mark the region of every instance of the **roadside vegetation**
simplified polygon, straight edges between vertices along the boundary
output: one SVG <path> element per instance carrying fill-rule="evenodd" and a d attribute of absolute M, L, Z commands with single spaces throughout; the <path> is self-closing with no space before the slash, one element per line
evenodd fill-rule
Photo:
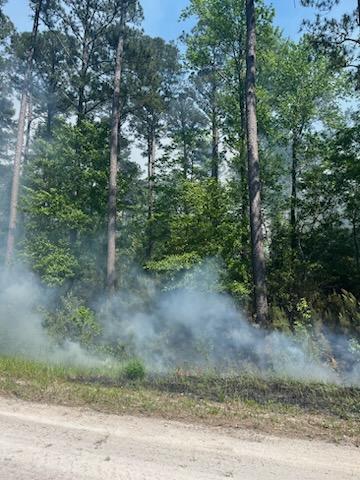
<path fill-rule="evenodd" d="M 0 361 L 0 394 L 35 402 L 44 402 L 62 405 L 87 407 L 105 413 L 143 415 L 236 429 L 252 429 L 260 432 L 301 438 L 318 439 L 360 446 L 360 389 L 315 383 L 295 382 L 291 380 L 267 379 L 246 375 L 237 377 L 223 378 L 200 372 L 193 376 L 180 371 L 162 376 L 145 375 L 138 362 L 118 366 L 87 369 L 37 363 L 18 358 L 2 357 Z"/>

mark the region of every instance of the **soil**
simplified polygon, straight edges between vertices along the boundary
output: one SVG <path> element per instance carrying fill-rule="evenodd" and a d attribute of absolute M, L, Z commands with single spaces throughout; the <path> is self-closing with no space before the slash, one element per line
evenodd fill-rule
<path fill-rule="evenodd" d="M 265 436 L 254 432 L 205 426 L 158 419 L 108 415 L 81 408 L 73 408 L 23 402 L 16 399 L 0 397 L 0 480 L 181 480 L 185 479 L 210 480 L 230 478 L 245 480 L 339 480 L 360 479 L 360 449 L 353 446 L 337 445 L 323 442 Z"/>

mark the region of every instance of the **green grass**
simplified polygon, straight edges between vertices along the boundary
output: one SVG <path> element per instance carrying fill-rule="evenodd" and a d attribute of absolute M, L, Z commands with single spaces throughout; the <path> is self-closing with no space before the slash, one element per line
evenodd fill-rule
<path fill-rule="evenodd" d="M 203 423 L 233 428 L 248 428 L 268 433 L 306 438 L 319 438 L 332 441 L 360 444 L 360 390 L 316 383 L 306 384 L 283 379 L 263 379 L 249 375 L 227 378 L 212 374 L 184 375 L 179 373 L 163 376 L 147 375 L 143 378 L 141 366 L 138 362 L 94 368 L 77 368 L 60 365 L 50 365 L 18 358 L 0 357 L 0 394 L 19 398 L 24 400 L 74 406 L 86 406 L 106 413 L 157 416 L 164 418 Z M 136 375 L 132 376 L 135 369 Z"/>
<path fill-rule="evenodd" d="M 80 370 L 68 372 L 67 378 L 73 381 L 88 384 L 95 384 L 110 387 L 133 387 L 133 380 L 137 380 L 136 385 L 166 393 L 183 394 L 190 397 L 218 402 L 225 402 L 232 400 L 252 401 L 262 405 L 277 403 L 286 406 L 295 406 L 310 412 L 320 412 L 344 418 L 352 418 L 360 420 L 360 388 L 340 386 L 324 383 L 308 383 L 282 378 L 271 377 L 265 378 L 247 374 L 228 377 L 205 372 L 193 375 L 177 373 L 162 375 L 149 374 L 145 376 L 143 366 L 136 361 L 119 368 L 108 371 L 101 369 L 84 371 Z"/>

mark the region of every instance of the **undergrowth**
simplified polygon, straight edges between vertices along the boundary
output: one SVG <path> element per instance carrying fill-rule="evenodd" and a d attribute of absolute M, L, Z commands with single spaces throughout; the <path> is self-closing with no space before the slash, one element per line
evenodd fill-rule
<path fill-rule="evenodd" d="M 260 405 L 273 405 L 294 406 L 308 412 L 320 412 L 346 419 L 351 418 L 360 420 L 360 388 L 340 386 L 331 384 L 314 382 L 308 383 L 285 378 L 263 378 L 259 376 L 247 374 L 232 376 L 222 376 L 212 372 L 197 372 L 193 374 L 179 370 L 164 375 L 147 373 L 144 364 L 137 358 L 124 363 L 103 365 L 91 368 L 39 363 L 18 358 L 5 357 L 0 359 L 0 376 L 4 378 L 19 379 L 31 381 L 35 380 L 45 385 L 60 381 L 75 384 L 81 384 L 105 387 L 136 389 L 141 388 L 165 393 L 184 395 L 190 398 L 224 403 L 236 400 L 248 402 L 255 402 Z"/>

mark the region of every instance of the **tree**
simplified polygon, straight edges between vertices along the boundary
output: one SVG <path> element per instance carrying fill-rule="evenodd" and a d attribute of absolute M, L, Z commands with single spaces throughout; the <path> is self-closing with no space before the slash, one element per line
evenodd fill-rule
<path fill-rule="evenodd" d="M 108 210 L 108 240 L 107 263 L 107 285 L 110 293 L 114 292 L 116 285 L 116 228 L 117 206 L 117 187 L 118 165 L 119 143 L 119 134 L 121 134 L 120 116 L 121 112 L 120 101 L 121 85 L 123 62 L 125 25 L 129 20 L 133 20 L 137 12 L 137 1 L 122 0 L 121 13 L 118 29 L 116 52 L 116 57 L 114 75 L 114 84 L 112 108 L 111 130 L 110 151 L 110 168 Z"/>
<path fill-rule="evenodd" d="M 68 78 L 67 93 L 72 102 L 72 106 L 77 118 L 78 124 L 99 112 L 108 101 L 108 77 L 110 72 L 106 65 L 110 63 L 108 56 L 106 37 L 113 24 L 118 23 L 121 15 L 122 0 L 56 0 L 51 2 L 44 21 L 52 32 L 61 31 L 68 37 L 72 48 L 68 50 L 68 60 L 71 64 L 72 71 Z"/>
<path fill-rule="evenodd" d="M 9 145 L 9 140 L 12 134 L 12 118 L 14 113 L 13 104 L 11 97 L 12 93 L 12 88 L 10 80 L 11 66 L 8 49 L 9 45 L 9 40 L 13 33 L 13 26 L 9 19 L 1 10 L 5 0 L 1 0 L 0 3 L 0 162 L 6 161 L 8 156 L 7 153 Z"/>
<path fill-rule="evenodd" d="M 13 176 L 11 193 L 9 227 L 5 262 L 9 266 L 13 258 L 15 242 L 15 235 L 17 220 L 19 190 L 20 186 L 21 160 L 23 150 L 25 129 L 26 115 L 29 97 L 29 89 L 31 84 L 32 78 L 33 61 L 35 51 L 41 11 L 42 7 L 42 0 L 38 0 L 35 4 L 35 11 L 33 25 L 32 36 L 27 61 L 26 72 L 23 85 L 18 124 L 18 130 L 16 147 L 13 170 Z"/>
<path fill-rule="evenodd" d="M 59 31 L 44 31 L 38 33 L 37 42 L 38 46 L 34 54 L 33 77 L 33 87 L 31 93 L 31 104 L 34 116 L 38 119 L 44 120 L 45 124 L 45 129 L 44 134 L 49 138 L 51 138 L 55 121 L 61 115 L 66 115 L 71 105 L 71 99 L 68 95 L 66 84 L 72 73 L 72 62 L 69 62 L 69 54 L 73 47 L 71 40 L 68 36 Z M 31 42 L 31 35 L 27 32 L 15 35 L 12 43 L 13 51 L 19 65 L 18 69 L 20 73 L 25 60 L 28 49 Z"/>
<path fill-rule="evenodd" d="M 246 158 L 246 104 L 245 99 L 247 32 L 245 0 L 192 0 L 188 11 L 189 15 L 196 15 L 198 19 L 194 32 L 200 47 L 196 50 L 201 52 L 207 48 L 216 48 L 218 55 L 221 60 L 221 68 L 218 72 L 223 84 L 223 98 L 222 102 L 224 119 L 222 126 L 225 133 L 225 139 L 236 159 L 233 163 L 235 174 L 238 181 L 241 192 L 242 207 L 241 232 L 246 233 L 249 215 L 248 210 L 248 190 Z M 266 7 L 262 2 L 258 2 L 257 8 L 258 20 L 257 25 L 259 40 L 261 46 L 262 58 L 273 42 L 274 30 L 272 26 L 273 10 Z M 256 288 L 257 294 L 263 301 L 265 311 L 265 294 L 261 292 L 261 288 Z M 247 234 L 242 236 L 241 244 L 249 242 Z M 254 283 L 258 282 L 254 275 Z M 259 275 L 261 268 L 257 270 Z M 261 218 L 257 219 L 261 222 Z"/>
<path fill-rule="evenodd" d="M 51 143 L 47 138 L 35 138 L 29 163 L 25 171 L 22 200 L 24 215 L 24 239 L 20 247 L 20 254 L 30 268 L 38 274 L 43 282 L 51 286 L 60 286 L 62 292 L 70 291 L 81 298 L 90 299 L 99 293 L 99 285 L 106 286 L 106 275 L 107 237 L 106 233 L 108 206 L 110 127 L 107 122 L 84 122 L 79 126 L 66 125 L 60 122 L 54 129 Z M 140 168 L 128 159 L 130 153 L 122 137 L 121 142 L 121 172 L 118 176 L 117 212 L 121 212 L 120 264 L 122 272 L 131 267 L 132 262 L 139 258 L 141 253 L 139 245 L 144 222 L 139 206 L 143 205 L 144 197 L 142 190 L 145 184 L 140 178 Z"/>
<path fill-rule="evenodd" d="M 136 49 L 137 53 L 134 57 L 134 69 L 137 73 L 137 80 L 134 86 L 135 90 L 133 94 L 134 108 L 132 123 L 138 134 L 145 144 L 144 149 L 147 160 L 148 173 L 147 177 L 148 183 L 148 200 L 147 204 L 148 214 L 147 257 L 151 258 L 153 245 L 153 220 L 155 205 L 156 152 L 164 129 L 169 101 L 172 96 L 172 88 L 179 72 L 178 51 L 176 47 L 159 38 L 152 38 L 140 35 L 137 40 Z"/>
<path fill-rule="evenodd" d="M 71 105 L 66 86 L 72 69 L 72 62 L 69 61 L 69 54 L 73 47 L 71 39 L 60 31 L 46 31 L 39 34 L 38 41 L 38 48 L 34 60 L 34 72 L 38 81 L 38 88 L 33 93 L 33 101 L 38 104 L 39 114 L 45 116 L 46 132 L 47 137 L 51 138 L 56 120 L 59 116 L 67 113 Z"/>
<path fill-rule="evenodd" d="M 197 92 L 190 84 L 181 89 L 171 101 L 169 107 L 167 122 L 167 127 L 170 144 L 164 149 L 169 156 L 169 163 L 175 163 L 175 167 L 180 167 L 181 174 L 184 179 L 192 179 L 204 176 L 208 173 L 208 158 L 211 148 L 206 137 L 206 132 L 208 120 L 198 102 Z M 213 162 L 211 162 L 210 169 L 210 173 L 212 170 Z"/>
<path fill-rule="evenodd" d="M 183 13 L 182 18 L 186 19 L 192 16 L 197 16 L 198 20 L 191 33 L 184 37 L 187 47 L 186 57 L 189 66 L 192 72 L 192 81 L 199 94 L 199 104 L 208 118 L 208 125 L 212 148 L 211 157 L 211 176 L 217 180 L 219 176 L 220 156 L 220 131 L 222 122 L 221 107 L 220 105 L 221 89 L 223 83 L 221 73 L 224 68 L 224 63 L 226 59 L 223 54 L 219 40 L 216 36 L 216 32 L 212 32 L 206 20 L 206 2 L 191 1 L 190 5 Z"/>
<path fill-rule="evenodd" d="M 3 13 L 2 8 L 4 4 L 4 0 L 0 0 L 0 5 L 0 252 L 3 253 L 3 244 L 6 239 L 8 219 L 8 197 L 10 174 L 10 169 L 9 165 L 13 146 L 13 140 L 14 126 L 13 117 L 15 112 L 12 98 L 13 90 L 11 81 L 12 63 L 9 53 L 9 45 L 14 29 L 12 24 L 7 16 Z"/>
<path fill-rule="evenodd" d="M 350 73 L 350 77 L 354 80 L 356 88 L 360 89 L 360 72 L 359 57 L 358 53 L 360 45 L 359 31 L 360 23 L 360 0 L 352 0 L 348 2 L 349 11 L 345 13 L 339 18 L 331 18 L 329 14 L 333 8 L 339 4 L 341 0 L 302 0 L 303 6 L 311 6 L 316 8 L 320 11 L 326 12 L 325 16 L 318 13 L 314 21 L 307 20 L 303 22 L 303 27 L 309 34 L 311 40 L 316 48 L 327 55 L 335 68 L 346 68 Z"/>
<path fill-rule="evenodd" d="M 343 125 L 334 132 L 324 132 L 320 134 L 316 145 L 318 154 L 317 160 L 305 174 L 304 182 L 306 186 L 300 206 L 300 217 L 302 232 L 305 243 L 306 254 L 315 260 L 315 249 L 318 257 L 317 261 L 321 258 L 325 272 L 323 283 L 323 287 L 330 285 L 336 288 L 346 288 L 357 293 L 360 283 L 359 215 L 360 199 L 359 137 L 359 123 L 355 116 L 351 125 Z M 318 246 L 314 247 L 311 243 L 317 237 Z"/>
<path fill-rule="evenodd" d="M 124 45 L 124 33 L 125 13 L 123 9 L 121 16 L 116 53 L 116 60 L 114 78 L 114 88 L 112 110 L 112 119 L 110 149 L 110 167 L 109 190 L 109 198 L 108 202 L 109 206 L 108 223 L 108 240 L 107 263 L 107 285 L 110 292 L 114 292 L 116 285 L 116 242 L 117 192 L 118 155 L 120 120 L 120 94 L 121 82 L 122 64 Z"/>
<path fill-rule="evenodd" d="M 264 326 L 268 324 L 269 316 L 266 283 L 266 272 L 261 202 L 260 162 L 259 161 L 256 104 L 256 25 L 254 0 L 246 0 L 246 7 L 247 29 L 247 64 L 246 87 L 246 113 L 247 137 L 248 159 L 248 173 L 250 204 L 250 217 L 252 248 L 252 257 L 257 321 Z"/>
<path fill-rule="evenodd" d="M 41 277 L 43 281 L 50 285 L 67 286 L 76 279 L 86 289 L 94 288 L 100 277 L 105 279 L 103 264 L 106 250 L 105 236 L 107 196 L 109 136 L 109 127 L 105 124 L 95 124 L 84 122 L 81 126 L 59 125 L 54 129 L 52 143 L 43 138 L 35 140 L 32 156 L 25 173 L 23 198 L 25 229 L 25 235 L 22 252 L 28 263 Z M 77 236 L 72 235 L 76 230 Z"/>
<path fill-rule="evenodd" d="M 297 218 L 297 208 L 299 192 L 299 176 L 306 147 L 306 140 L 313 132 L 335 125 L 340 113 L 337 101 L 343 90 L 342 78 L 331 73 L 328 59 L 314 50 L 308 42 L 303 40 L 296 44 L 289 42 L 279 46 L 272 72 L 268 72 L 268 78 L 271 83 L 270 100 L 273 111 L 273 122 L 276 129 L 277 141 L 284 144 L 286 149 L 285 158 L 291 152 L 290 171 L 290 235 L 293 254 L 299 249 Z"/>

